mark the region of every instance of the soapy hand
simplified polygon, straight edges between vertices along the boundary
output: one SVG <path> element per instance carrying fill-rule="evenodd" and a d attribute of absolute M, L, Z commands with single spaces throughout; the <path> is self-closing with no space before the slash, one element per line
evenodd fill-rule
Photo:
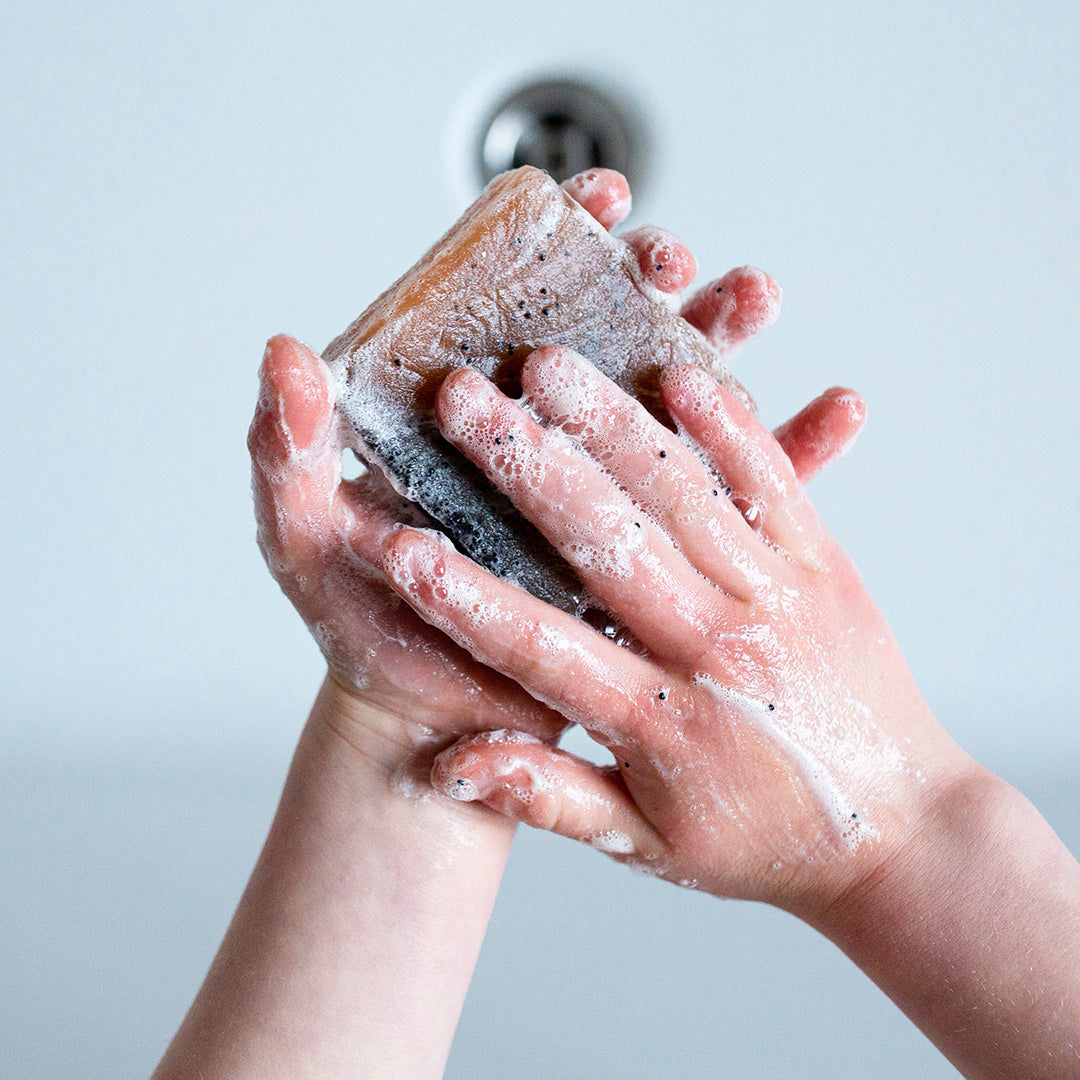
<path fill-rule="evenodd" d="M 380 542 L 398 524 L 426 525 L 420 510 L 402 501 L 374 470 L 354 481 L 341 480 L 342 443 L 335 421 L 332 383 L 324 363 L 311 349 L 292 338 L 280 335 L 269 341 L 263 360 L 259 401 L 249 436 L 259 543 L 272 573 L 310 628 L 326 658 L 335 683 L 354 698 L 381 711 L 395 735 L 409 744 L 431 745 L 431 738 L 510 726 L 548 740 L 559 734 L 566 722 L 536 702 L 514 682 L 492 671 L 421 620 L 387 585 L 380 568 Z M 787 453 L 805 478 L 845 449 L 862 425 L 861 402 L 826 395 L 789 422 L 784 436 Z M 629 212 L 630 192 L 622 176 L 609 170 L 594 170 L 566 182 L 567 190 L 606 227 L 616 225 Z M 681 267 L 693 266 L 693 256 L 665 233 L 655 243 L 674 245 L 670 257 Z M 756 303 L 749 293 L 738 309 L 745 315 Z M 711 325 L 706 318 L 695 324 L 707 334 Z"/>
<path fill-rule="evenodd" d="M 259 544 L 269 568 L 315 637 L 337 684 L 355 698 L 377 710 L 385 721 L 385 733 L 406 745 L 428 745 L 434 737 L 512 724 L 545 739 L 557 735 L 566 723 L 508 679 L 487 668 L 422 621 L 388 587 L 379 568 L 381 540 L 401 523 L 428 524 L 417 509 L 401 499 L 374 470 L 352 481 L 342 480 L 342 445 L 336 433 L 331 386 L 325 365 L 310 348 L 293 339 L 279 335 L 268 342 L 262 365 L 259 401 L 249 435 Z"/>
<path fill-rule="evenodd" d="M 722 895 L 769 900 L 806 916 L 835 900 L 902 847 L 916 831 L 930 791 L 945 789 L 969 760 L 942 731 L 921 699 L 891 633 L 847 557 L 827 532 L 807 498 L 790 459 L 762 424 L 706 374 L 685 366 L 666 370 L 662 379 L 663 400 L 680 433 L 670 432 L 569 348 L 544 347 L 530 355 L 522 375 L 528 409 L 505 397 L 474 370 L 457 370 L 444 381 L 436 409 L 443 434 L 487 473 L 576 569 L 590 593 L 630 635 L 623 646 L 475 566 L 438 534 L 406 527 L 383 536 L 383 567 L 396 590 L 430 623 L 611 749 L 615 764 L 602 768 L 550 747 L 512 726 L 464 739 L 437 758 L 432 781 L 442 792 L 591 844 L 645 872 Z"/>

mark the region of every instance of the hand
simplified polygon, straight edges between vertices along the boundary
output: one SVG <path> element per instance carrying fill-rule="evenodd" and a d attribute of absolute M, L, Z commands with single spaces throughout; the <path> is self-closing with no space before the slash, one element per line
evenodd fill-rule
<path fill-rule="evenodd" d="M 274 576 L 304 619 L 326 657 L 344 708 L 404 747 L 433 748 L 450 735 L 509 726 L 551 740 L 565 727 L 565 721 L 537 703 L 517 685 L 482 665 L 420 619 L 386 584 L 379 568 L 381 540 L 400 524 L 429 526 L 419 509 L 402 501 L 375 470 L 352 482 L 341 480 L 342 443 L 334 419 L 332 386 L 326 366 L 311 349 L 290 337 L 271 338 L 263 359 L 259 400 L 249 436 L 259 544 Z M 781 436 L 798 472 L 806 479 L 845 449 L 860 429 L 864 413 L 858 396 L 832 390 L 785 425 Z M 778 310 L 779 291 L 767 276 L 746 267 L 723 278 L 769 283 L 761 295 L 753 286 L 731 288 L 740 301 L 720 315 L 697 304 L 696 324 L 705 334 L 733 336 L 736 322 L 743 342 L 751 335 L 748 327 L 768 325 L 765 309 Z M 566 182 L 565 188 L 606 227 L 613 226 L 629 211 L 630 193 L 622 176 L 609 170 L 594 170 Z M 687 283 L 693 275 L 694 257 L 671 236 L 656 229 L 629 234 L 628 240 L 646 263 L 654 284 Z M 676 279 L 656 272 L 657 251 L 681 271 Z"/>
<path fill-rule="evenodd" d="M 435 787 L 462 800 L 478 800 L 511 817 L 582 840 L 646 872 L 722 895 L 768 900 L 805 915 L 830 904 L 904 846 L 918 827 L 930 791 L 941 790 L 966 773 L 971 763 L 934 721 L 906 669 L 900 650 L 851 564 L 817 517 L 784 451 L 761 424 L 708 376 L 693 368 L 668 369 L 662 379 L 663 400 L 680 433 L 670 432 L 571 350 L 554 346 L 533 352 L 521 376 L 532 416 L 472 370 L 455 371 L 442 386 L 436 409 L 443 434 L 486 472 L 577 570 L 590 593 L 628 630 L 640 648 L 622 647 L 470 563 L 439 536 L 406 527 L 383 538 L 383 565 L 394 587 L 425 619 L 612 749 L 615 765 L 601 769 L 517 731 L 494 731 L 466 739 L 436 759 Z"/>
<path fill-rule="evenodd" d="M 341 445 L 335 427 L 328 371 L 320 358 L 304 345 L 284 336 L 269 341 L 262 364 L 260 397 L 249 436 L 259 544 L 269 568 L 319 643 L 349 715 L 389 739 L 406 757 L 417 748 L 445 744 L 447 736 L 509 724 L 550 740 L 566 723 L 509 680 L 487 668 L 421 620 L 387 586 L 378 567 L 381 540 L 400 523 L 427 524 L 416 508 L 404 502 L 374 470 L 351 482 L 341 480 Z M 355 722 L 345 724 L 350 739 L 359 735 Z"/>

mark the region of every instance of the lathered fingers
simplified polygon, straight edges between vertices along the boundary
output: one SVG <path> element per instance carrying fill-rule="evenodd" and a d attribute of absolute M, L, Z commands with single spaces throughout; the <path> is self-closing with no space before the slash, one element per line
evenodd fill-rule
<path fill-rule="evenodd" d="M 510 818 L 586 843 L 615 858 L 655 860 L 664 852 L 663 841 L 632 800 L 617 766 L 600 767 L 517 730 L 499 730 L 466 737 L 437 756 L 432 771 L 432 782 L 437 791 L 461 801 L 479 801 Z"/>
<path fill-rule="evenodd" d="M 741 615 L 741 605 L 699 574 L 660 528 L 590 459 L 557 430 L 545 428 L 474 370 L 461 368 L 447 376 L 438 395 L 436 411 L 443 434 L 485 472 L 546 537 L 577 572 L 589 593 L 656 656 L 681 659 Z"/>
<path fill-rule="evenodd" d="M 522 370 L 522 385 L 532 410 L 569 437 L 618 483 L 619 487 L 676 543 L 686 558 L 701 574 L 732 595 L 748 601 L 765 581 L 776 557 L 748 532 L 741 513 L 730 501 L 723 487 L 676 434 L 657 422 L 638 401 L 617 387 L 594 366 L 570 348 L 549 345 L 533 351 Z"/>
<path fill-rule="evenodd" d="M 826 533 L 795 474 L 790 460 L 762 423 L 704 371 L 685 365 L 666 369 L 660 378 L 663 401 L 682 434 L 696 445 L 715 474 L 722 479 L 750 528 L 800 562 L 813 565 L 815 549 Z"/>
<path fill-rule="evenodd" d="M 651 706 L 660 694 L 660 705 L 681 694 L 681 686 L 672 686 L 651 661 L 609 641 L 582 621 L 541 602 L 521 589 L 495 576 L 456 552 L 443 536 L 405 528 L 390 535 L 383 544 L 383 569 L 392 586 L 424 618 L 470 652 L 478 661 L 512 678 L 536 698 L 586 728 L 593 737 L 607 746 L 635 748 L 645 734 L 651 746 L 660 747 L 671 737 L 661 721 L 665 709 Z"/>

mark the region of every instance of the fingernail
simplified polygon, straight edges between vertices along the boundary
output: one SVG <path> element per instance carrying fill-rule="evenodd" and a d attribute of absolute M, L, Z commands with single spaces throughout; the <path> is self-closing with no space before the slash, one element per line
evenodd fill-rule
<path fill-rule="evenodd" d="M 310 446 L 327 420 L 330 404 L 327 383 L 319 367 L 320 362 L 311 350 L 290 338 L 279 336 L 271 339 L 267 347 L 267 366 L 271 367 L 276 378 L 280 416 L 283 429 L 295 449 L 304 450 Z"/>
<path fill-rule="evenodd" d="M 490 782 L 480 785 L 471 778 L 457 776 L 450 778 L 444 783 L 443 792 L 458 801 L 465 802 L 477 801 L 485 797 L 491 790 Z"/>
<path fill-rule="evenodd" d="M 434 788 L 444 794 L 458 801 L 471 802 L 484 798 L 492 789 L 493 784 L 490 774 L 482 773 L 475 777 L 465 776 L 461 769 L 477 762 L 476 756 L 458 745 L 450 748 L 436 756 L 432 767 L 431 780 Z"/>

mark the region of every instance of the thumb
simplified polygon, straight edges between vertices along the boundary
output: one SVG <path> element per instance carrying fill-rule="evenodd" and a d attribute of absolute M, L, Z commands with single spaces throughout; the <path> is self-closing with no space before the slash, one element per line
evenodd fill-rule
<path fill-rule="evenodd" d="M 652 861 L 664 853 L 664 842 L 635 805 L 616 766 L 600 767 L 565 751 L 551 747 L 535 737 L 519 731 L 499 730 L 466 737 L 435 757 L 431 781 L 437 791 L 462 801 L 479 801 L 509 818 L 586 843 L 617 858 Z"/>

